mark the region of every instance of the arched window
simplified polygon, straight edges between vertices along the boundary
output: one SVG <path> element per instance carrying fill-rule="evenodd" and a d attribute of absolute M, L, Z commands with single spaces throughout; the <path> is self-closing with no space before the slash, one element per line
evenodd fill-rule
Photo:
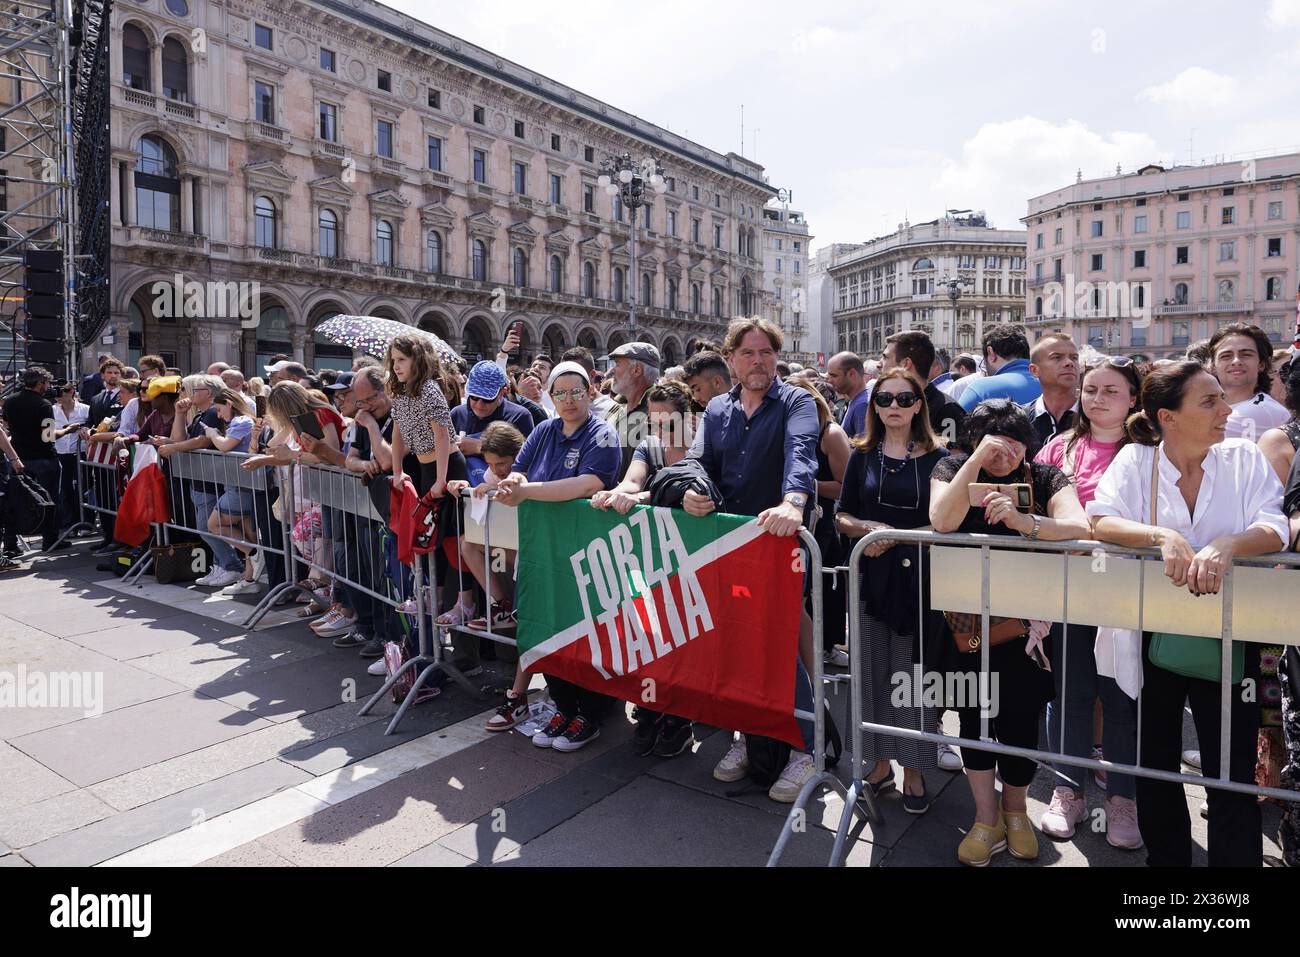
<path fill-rule="evenodd" d="M 528 260 L 527 255 L 522 248 L 517 247 L 514 251 L 513 258 L 513 282 L 516 287 L 524 287 L 528 286 Z"/>
<path fill-rule="evenodd" d="M 148 92 L 152 90 L 151 79 L 151 51 L 147 37 L 140 28 L 132 24 L 127 24 L 123 29 L 122 59 L 123 63 L 123 84 L 129 88 Z"/>
<path fill-rule="evenodd" d="M 1219 303 L 1233 303 L 1235 287 L 1233 281 L 1229 279 L 1219 280 L 1217 285 L 1218 299 Z"/>
<path fill-rule="evenodd" d="M 1281 279 L 1278 277 L 1271 277 L 1266 280 L 1266 300 L 1279 300 L 1281 297 Z"/>
<path fill-rule="evenodd" d="M 1186 305 L 1188 302 L 1188 293 L 1189 295 L 1188 284 L 1179 282 L 1174 286 L 1174 303 L 1180 305 Z"/>
<path fill-rule="evenodd" d="M 595 279 L 595 269 L 593 263 L 588 261 L 583 263 L 582 272 L 582 295 L 587 298 L 595 298 L 596 294 Z"/>
<path fill-rule="evenodd" d="M 188 79 L 188 59 L 184 46 L 174 37 L 169 37 L 163 42 L 162 53 L 162 88 L 164 96 L 182 102 L 189 102 Z"/>
<path fill-rule="evenodd" d="M 266 305 L 264 299 L 259 309 L 259 321 L 256 332 L 256 347 L 257 357 L 256 368 L 260 369 L 268 365 L 271 356 L 278 353 L 293 353 L 289 318 L 286 310 L 283 306 L 276 304 Z"/>
<path fill-rule="evenodd" d="M 1043 307 L 1043 301 L 1041 296 L 1035 298 L 1035 315 L 1040 316 L 1042 315 Z"/>
<path fill-rule="evenodd" d="M 443 241 L 440 233 L 435 230 L 429 230 L 426 241 L 426 271 L 433 274 L 440 274 L 444 271 L 443 258 Z"/>
<path fill-rule="evenodd" d="M 353 352 L 351 347 L 330 341 L 318 332 L 313 334 L 313 354 L 312 367 L 319 369 L 329 368 L 342 371 L 351 369 L 353 361 Z M 320 314 L 313 324 L 313 329 L 339 313 L 331 309 Z"/>
<path fill-rule="evenodd" d="M 625 300 L 624 277 L 624 273 L 622 267 L 615 267 L 613 271 L 613 287 L 614 301 L 621 302 Z"/>
<path fill-rule="evenodd" d="M 740 310 L 742 315 L 749 316 L 753 314 L 751 288 L 749 282 L 748 277 L 742 277 L 740 288 Z"/>
<path fill-rule="evenodd" d="M 559 293 L 563 292 L 563 264 L 561 258 L 557 255 L 551 255 L 549 262 L 548 287 L 550 292 L 555 293 Z"/>
<path fill-rule="evenodd" d="M 701 313 L 701 286 L 697 283 L 692 283 L 690 289 L 690 312 L 696 314 Z"/>
<path fill-rule="evenodd" d="M 721 318 L 722 314 L 722 290 L 718 287 L 714 287 L 712 291 L 712 315 L 716 318 Z"/>
<path fill-rule="evenodd" d="M 652 279 L 649 273 L 643 273 L 641 279 L 641 300 L 640 304 L 644 306 L 653 306 L 653 286 Z"/>
<path fill-rule="evenodd" d="M 339 258 L 338 216 L 333 211 L 324 207 L 320 212 L 318 225 L 319 255 L 330 258 Z"/>
<path fill-rule="evenodd" d="M 678 283 L 676 279 L 670 278 L 667 281 L 667 308 L 674 311 L 678 309 Z"/>
<path fill-rule="evenodd" d="M 180 184 L 176 154 L 167 142 L 154 134 L 141 138 L 140 155 L 135 169 L 136 211 L 137 225 L 176 232 L 180 231 Z"/>
<path fill-rule="evenodd" d="M 477 281 L 483 282 L 487 281 L 488 270 L 487 259 L 487 250 L 484 241 L 475 239 L 472 244 L 472 278 Z"/>
<path fill-rule="evenodd" d="M 926 270 L 934 269 L 934 263 L 928 258 L 923 257 L 915 261 L 912 266 L 913 271 Z"/>
<path fill-rule="evenodd" d="M 376 227 L 376 260 L 380 265 L 389 266 L 394 266 L 394 237 L 392 225 L 387 220 L 379 220 Z"/>
<path fill-rule="evenodd" d="M 257 246 L 265 248 L 277 248 L 277 211 L 275 205 L 268 197 L 258 196 L 255 203 L 255 242 Z"/>

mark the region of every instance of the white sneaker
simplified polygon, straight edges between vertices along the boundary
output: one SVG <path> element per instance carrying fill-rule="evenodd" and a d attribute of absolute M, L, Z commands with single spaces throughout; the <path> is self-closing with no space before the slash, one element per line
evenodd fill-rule
<path fill-rule="evenodd" d="M 1202 771 L 1201 751 L 1199 750 L 1186 750 L 1182 751 L 1181 756 L 1182 763 L 1198 771 Z"/>
<path fill-rule="evenodd" d="M 790 759 L 777 781 L 773 784 L 768 793 L 769 798 L 780 803 L 794 803 L 804 786 L 815 774 L 815 766 L 812 755 L 802 752 L 797 752 L 792 754 Z"/>
<path fill-rule="evenodd" d="M 737 733 L 730 748 L 713 770 L 713 777 L 719 781 L 728 783 L 740 781 L 747 776 L 749 768 L 746 750 L 745 736 Z"/>
<path fill-rule="evenodd" d="M 963 761 L 959 754 L 950 746 L 946 744 L 938 744 L 938 765 L 942 770 L 953 772 L 961 771 L 963 767 Z"/>
<path fill-rule="evenodd" d="M 1055 787 L 1048 809 L 1040 820 L 1039 827 L 1042 832 L 1056 838 L 1065 840 L 1073 837 L 1077 826 L 1087 817 L 1087 804 L 1083 797 L 1076 796 L 1070 787 Z"/>
<path fill-rule="evenodd" d="M 387 672 L 386 662 L 384 658 L 380 657 L 371 662 L 367 669 L 367 674 L 374 676 L 384 676 Z"/>
<path fill-rule="evenodd" d="M 846 650 L 844 650 L 839 646 L 834 646 L 831 650 L 823 652 L 823 664 L 846 669 L 849 665 L 849 658 Z"/>
<path fill-rule="evenodd" d="M 196 579 L 193 584 L 204 587 L 209 587 L 214 576 L 217 576 L 221 570 L 220 568 L 213 568 L 206 574 Z"/>
<path fill-rule="evenodd" d="M 260 583 L 255 580 L 241 579 L 236 582 L 221 589 L 221 594 L 233 596 L 250 594 L 254 594 L 260 591 L 261 587 Z"/>
<path fill-rule="evenodd" d="M 332 638 L 340 636 L 349 632 L 355 627 L 355 618 L 349 618 L 340 614 L 333 624 L 312 628 L 318 636 L 324 638 Z"/>
<path fill-rule="evenodd" d="M 218 568 L 212 573 L 207 582 L 207 587 L 222 588 L 235 583 L 242 579 L 242 573 Z"/>
<path fill-rule="evenodd" d="M 259 551 L 254 554 L 252 561 L 253 579 L 258 580 L 263 578 L 265 570 L 265 561 L 263 553 Z"/>
<path fill-rule="evenodd" d="M 332 608 L 319 618 L 309 623 L 309 627 L 313 630 L 330 627 L 336 624 L 344 616 L 341 610 L 337 608 Z"/>

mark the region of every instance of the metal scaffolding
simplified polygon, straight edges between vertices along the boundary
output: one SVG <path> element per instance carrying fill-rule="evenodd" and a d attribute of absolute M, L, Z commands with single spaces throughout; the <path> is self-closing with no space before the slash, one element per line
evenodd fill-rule
<path fill-rule="evenodd" d="M 24 255 L 29 249 L 61 252 L 65 278 L 74 277 L 72 232 L 74 213 L 72 188 L 71 81 L 69 31 L 72 0 L 10 0 L 0 7 L 0 337 L 6 338 L 8 347 L 0 357 L 7 367 L 6 382 L 25 362 Z M 71 281 L 65 292 L 66 368 L 51 370 L 61 374 L 72 374 L 76 337 L 71 319 L 76 307 Z"/>

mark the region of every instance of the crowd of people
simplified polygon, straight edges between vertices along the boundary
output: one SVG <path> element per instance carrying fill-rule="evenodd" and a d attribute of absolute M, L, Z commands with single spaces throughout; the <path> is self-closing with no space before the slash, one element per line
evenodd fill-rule
<path fill-rule="evenodd" d="M 308 369 L 288 356 L 273 356 L 263 379 L 219 363 L 188 376 L 147 355 L 132 369 L 110 355 L 79 384 L 30 366 L 5 406 L 0 441 L 10 471 L 34 477 L 59 505 L 41 536 L 43 549 L 63 548 L 84 502 L 110 501 L 111 469 L 79 474 L 77 456 L 103 463 L 144 444 L 168 457 L 200 448 L 241 455 L 246 470 L 320 463 L 360 475 L 380 521 L 324 507 L 295 485 L 286 517 L 278 478 L 259 491 L 172 479 L 173 525 L 195 529 L 212 553 L 211 569 L 194 585 L 244 596 L 291 581 L 316 634 L 369 660 L 370 673 L 384 675 L 386 644 L 415 651 L 402 603 L 379 597 L 411 595 L 410 571 L 398 559 L 390 501 L 402 500 L 433 551 L 440 628 L 449 629 L 456 667 L 471 677 L 480 669 L 480 629 L 509 633 L 516 623 L 513 552 L 492 563 L 459 536 L 458 500 L 491 493 L 499 505 L 588 499 L 594 508 L 626 513 L 637 505 L 663 504 L 666 475 L 687 474 L 673 503 L 696 517 L 717 511 L 750 516 L 774 536 L 813 532 L 826 569 L 844 564 L 855 540 L 883 529 L 925 529 L 1059 541 L 1085 539 L 1160 550 L 1163 574 L 1191 597 L 1216 593 L 1233 560 L 1293 549 L 1300 527 L 1300 367 L 1255 325 L 1226 325 L 1182 359 L 1140 363 L 1079 348 L 1066 334 L 1044 335 L 1031 345 L 1020 325 L 986 327 L 980 356 L 951 356 L 918 330 L 891 335 L 880 357 L 834 354 L 823 372 L 782 359 L 781 330 L 761 319 L 737 319 L 720 342 L 705 342 L 679 366 L 665 369 L 652 343 L 629 342 L 598 359 L 582 346 L 519 365 L 520 341 L 511 334 L 496 357 L 468 365 L 413 330 L 344 371 Z M 1161 667 L 1158 635 L 1036 620 L 996 619 L 988 632 L 989 684 L 999 690 L 994 717 L 976 701 L 949 701 L 964 737 L 1033 749 L 1044 732 L 1055 761 L 1050 804 L 1035 824 L 1026 797 L 1039 765 L 1031 759 L 877 733 L 866 735 L 865 782 L 876 795 L 899 786 L 905 811 L 923 815 L 930 807 L 923 770 L 965 771 L 976 817 L 955 852 L 962 864 L 982 866 L 1003 849 L 1026 861 L 1039 856 L 1037 831 L 1067 841 L 1089 817 L 1089 791 L 1102 791 L 1106 840 L 1117 849 L 1145 849 L 1150 865 L 1191 865 L 1192 837 L 1181 785 L 1073 765 L 1072 756 L 1167 770 L 1219 767 L 1219 683 Z M 814 665 L 862 669 L 864 721 L 937 733 L 945 707 L 896 700 L 894 678 L 917 667 L 951 676 L 981 671 L 980 624 L 930 607 L 926 551 L 881 539 L 863 552 L 859 608 L 848 608 L 843 583 L 825 589 L 820 635 L 806 606 L 800 619 L 795 707 L 811 710 Z M 1232 780 L 1300 790 L 1300 659 L 1295 645 L 1245 645 L 1231 681 L 1259 686 L 1257 696 L 1234 694 L 1228 761 Z M 1207 806 L 1211 865 L 1259 865 L 1262 860 L 1262 817 L 1256 796 L 1210 788 Z M 531 738 L 536 746 L 575 752 L 600 734 L 614 700 L 553 676 L 545 676 L 555 716 Z M 670 758 L 691 750 L 690 720 L 637 707 L 632 748 Z M 794 749 L 767 793 L 791 803 L 814 773 L 811 723 L 801 722 L 805 747 Z M 529 675 L 520 668 L 485 730 L 503 732 L 529 720 Z M 752 743 L 738 732 L 712 774 L 723 782 L 748 777 Z M 1287 864 L 1300 863 L 1300 804 L 1285 802 L 1280 840 Z M 1183 704 L 1190 705 L 1201 750 L 1182 750 Z M 103 557 L 117 553 L 112 514 L 98 513 Z M 846 640 L 849 616 L 858 616 L 859 660 L 850 662 Z M 8 535 L 1 568 L 15 567 L 25 548 Z M 295 561 L 285 563 L 283 529 L 289 530 Z"/>

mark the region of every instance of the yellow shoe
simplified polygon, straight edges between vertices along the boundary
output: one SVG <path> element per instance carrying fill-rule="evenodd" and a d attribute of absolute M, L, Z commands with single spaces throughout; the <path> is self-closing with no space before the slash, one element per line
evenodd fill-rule
<path fill-rule="evenodd" d="M 1007 848 L 1006 830 L 1000 818 L 996 827 L 976 822 L 972 826 L 958 848 L 958 860 L 967 866 L 978 867 L 986 866 L 994 855 Z"/>
<path fill-rule="evenodd" d="M 1039 853 L 1038 841 L 1026 811 L 1015 812 L 1003 810 L 1001 814 L 1008 848 L 1013 857 L 1025 860 L 1035 860 Z"/>

